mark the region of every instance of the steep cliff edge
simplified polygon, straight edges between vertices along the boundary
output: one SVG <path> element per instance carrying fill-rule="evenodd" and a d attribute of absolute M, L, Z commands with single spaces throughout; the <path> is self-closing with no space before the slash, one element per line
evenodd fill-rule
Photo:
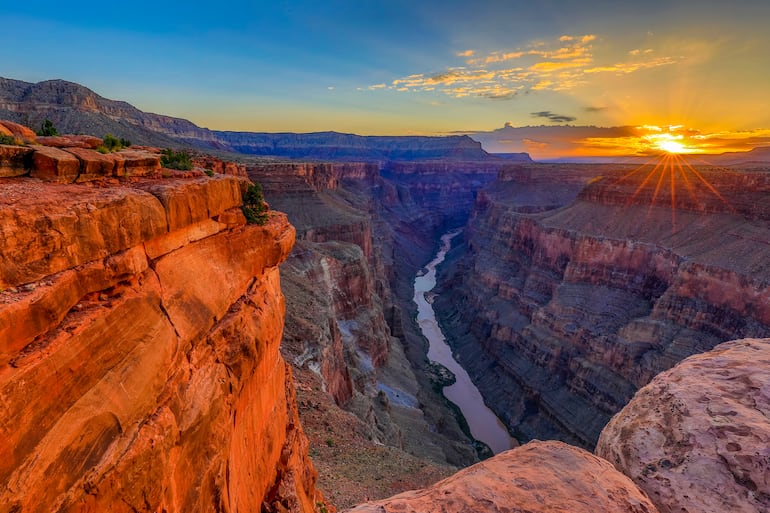
<path fill-rule="evenodd" d="M 529 166 L 502 173 L 499 181 L 480 194 L 465 233 L 465 246 L 457 248 L 443 283 L 447 293 L 437 299 L 438 309 L 460 356 L 490 405 L 520 438 L 554 437 L 591 448 L 608 419 L 654 376 L 686 357 L 737 337 L 765 337 L 770 335 L 770 234 L 766 202 L 770 189 L 767 172 L 734 172 L 705 168 L 676 178 L 610 166 Z"/>
<path fill-rule="evenodd" d="M 313 511 L 320 497 L 313 486 L 316 478 L 298 417 L 291 372 L 279 354 L 284 308 L 277 265 L 288 256 L 294 241 L 294 230 L 284 215 L 273 211 L 265 226 L 247 225 L 241 211 L 243 178 L 218 175 L 214 177 L 102 180 L 81 184 L 54 184 L 27 177 L 0 178 L 0 261 L 0 388 L 2 395 L 0 422 L 0 511 Z"/>

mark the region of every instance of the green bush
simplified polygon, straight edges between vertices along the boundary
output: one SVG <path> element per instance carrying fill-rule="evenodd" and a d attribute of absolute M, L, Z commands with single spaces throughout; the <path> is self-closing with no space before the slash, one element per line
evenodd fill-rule
<path fill-rule="evenodd" d="M 51 120 L 45 119 L 41 125 L 41 128 L 35 133 L 39 136 L 55 136 L 60 135 L 58 131 Z"/>
<path fill-rule="evenodd" d="M 185 170 L 191 170 L 193 167 L 190 154 L 184 151 L 174 151 L 173 149 L 167 148 L 162 151 L 161 158 L 161 166 L 168 169 Z"/>
<path fill-rule="evenodd" d="M 243 201 L 242 210 L 246 219 L 249 224 L 253 224 L 264 225 L 268 219 L 267 206 L 264 200 L 262 186 L 258 183 L 249 186 L 246 192 L 243 196 Z"/>
<path fill-rule="evenodd" d="M 4 134 L 0 134 L 0 144 L 7 145 L 18 145 L 17 141 L 13 136 Z"/>
<path fill-rule="evenodd" d="M 209 169 L 205 169 L 204 171 L 207 176 L 212 177 L 216 174 L 215 173 L 213 170 Z"/>
<path fill-rule="evenodd" d="M 97 148 L 97 151 L 104 154 L 112 152 L 116 152 L 121 150 L 131 145 L 131 142 L 125 139 L 121 138 L 120 139 L 108 133 L 103 137 L 103 141 L 102 145 Z"/>

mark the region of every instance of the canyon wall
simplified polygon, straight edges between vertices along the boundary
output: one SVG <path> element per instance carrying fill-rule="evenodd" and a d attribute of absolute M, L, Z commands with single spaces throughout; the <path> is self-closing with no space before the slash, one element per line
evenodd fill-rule
<path fill-rule="evenodd" d="M 279 351 L 284 311 L 278 265 L 287 258 L 294 242 L 294 230 L 283 214 L 272 212 L 265 226 L 247 225 L 240 209 L 244 178 L 220 175 L 211 177 L 102 179 L 81 184 L 58 184 L 27 177 L 0 178 L 0 373 L 0 483 L 0 512 L 93 511 L 313 511 L 323 499 L 313 486 L 316 478 L 299 421 L 292 376 Z"/>
<path fill-rule="evenodd" d="M 283 350 L 287 360 L 294 363 L 303 423 L 312 438 L 317 436 L 321 485 L 336 502 L 345 507 L 370 497 L 383 497 L 411 485 L 417 487 L 453 471 L 447 464 L 464 466 L 477 460 L 475 451 L 437 388 L 435 371 L 427 364 L 425 343 L 413 319 L 412 288 L 415 273 L 431 258 L 438 237 L 446 227 L 462 224 L 473 206 L 474 191 L 495 178 L 498 168 L 478 162 L 439 162 L 390 163 L 383 171 L 378 164 L 352 163 L 265 162 L 248 165 L 249 175 L 263 185 L 266 199 L 274 207 L 286 212 L 297 229 L 298 244 L 281 271 L 288 304 Z M 371 456 L 370 468 L 352 478 L 355 490 L 345 497 L 342 476 L 360 463 L 336 451 L 326 443 L 355 446 L 362 460 Z M 338 428 L 331 434 L 324 423 L 352 422 L 360 440 Z M 379 444 L 385 444 L 389 451 L 385 457 Z M 380 480 L 368 480 L 369 475 L 381 475 Z M 413 469 L 432 469 L 426 478 L 424 472 Z M 404 470 L 378 471 L 386 467 Z M 382 486 L 390 478 L 393 486 Z M 355 421 L 344 415 L 354 413 Z"/>
<path fill-rule="evenodd" d="M 736 337 L 765 337 L 770 335 L 770 234 L 766 201 L 770 186 L 767 172 L 729 172 L 719 169 L 688 170 L 669 175 L 665 171 L 621 166 L 536 166 L 514 168 L 502 173 L 498 181 L 480 194 L 465 233 L 465 244 L 455 249 L 443 274 L 444 294 L 435 302 L 455 349 L 489 404 L 520 439 L 557 438 L 587 447 L 594 445 L 603 426 L 643 385 L 684 358 Z"/>

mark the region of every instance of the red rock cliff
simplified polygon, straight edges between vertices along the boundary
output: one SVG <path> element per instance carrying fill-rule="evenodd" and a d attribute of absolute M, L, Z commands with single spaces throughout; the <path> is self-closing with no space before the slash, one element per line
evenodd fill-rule
<path fill-rule="evenodd" d="M 279 353 L 284 307 L 277 266 L 288 256 L 294 241 L 294 230 L 283 214 L 273 212 L 265 226 L 247 225 L 240 210 L 242 179 L 230 176 L 183 179 L 133 179 L 119 185 L 46 183 L 26 177 L 0 179 L 0 288 L 0 411 L 0 511 L 230 511 L 313 511 L 316 502 L 315 473 L 307 457 L 307 443 L 299 423 L 290 372 Z"/>

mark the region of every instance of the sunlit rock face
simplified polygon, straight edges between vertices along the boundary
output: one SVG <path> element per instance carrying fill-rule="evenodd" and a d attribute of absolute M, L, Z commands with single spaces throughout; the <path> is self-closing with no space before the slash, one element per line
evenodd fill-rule
<path fill-rule="evenodd" d="M 195 178 L 137 178 L 119 183 L 54 184 L 26 177 L 4 178 L 0 183 L 0 379 L 0 474 L 2 511 L 312 511 L 316 503 L 315 476 L 297 414 L 291 375 L 279 352 L 284 310 L 278 267 L 291 251 L 295 232 L 283 214 L 273 212 L 265 226 L 247 225 L 240 208 L 244 178 L 221 175 Z"/>
<path fill-rule="evenodd" d="M 555 437 L 591 448 L 608 419 L 654 376 L 692 354 L 703 352 L 736 337 L 770 337 L 770 232 L 766 199 L 770 193 L 769 173 L 702 169 L 672 183 L 679 188 L 672 193 L 670 176 L 636 171 L 636 167 L 598 166 L 537 166 L 504 172 L 497 182 L 478 195 L 475 210 L 466 228 L 466 247 L 454 253 L 454 268 L 444 275 L 445 293 L 436 302 L 464 365 L 468 368 L 491 406 L 522 439 Z"/>
<path fill-rule="evenodd" d="M 639 391 L 633 399 L 603 430 L 595 452 L 610 461 L 622 472 L 632 478 L 649 496 L 661 512 L 761 512 L 770 510 L 770 377 L 770 340 L 744 339 L 721 344 L 710 352 L 690 357 L 672 369 L 661 374 Z"/>
<path fill-rule="evenodd" d="M 517 511 L 532 513 L 568 512 L 575 513 L 615 512 L 620 513 L 656 513 L 657 509 L 630 479 L 614 469 L 611 464 L 581 449 L 556 441 L 545 442 L 536 441 L 503 453 L 461 471 L 447 479 L 425 489 L 407 492 L 381 501 L 364 504 L 347 511 L 351 513 L 463 513 L 471 511 L 482 513 Z"/>

